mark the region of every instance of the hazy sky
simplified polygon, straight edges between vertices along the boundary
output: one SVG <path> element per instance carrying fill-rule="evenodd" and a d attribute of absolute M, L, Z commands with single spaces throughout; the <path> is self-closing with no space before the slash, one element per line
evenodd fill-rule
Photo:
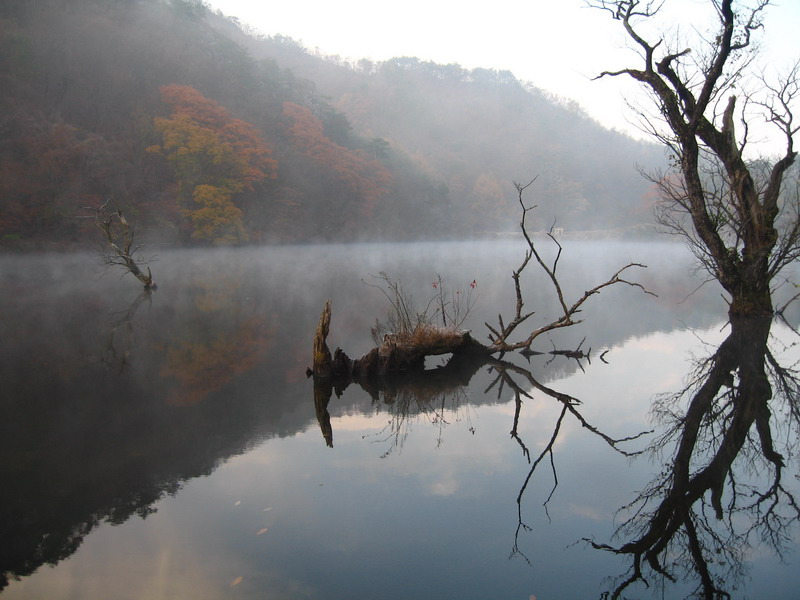
<path fill-rule="evenodd" d="M 633 132 L 630 113 L 624 108 L 623 95 L 632 98 L 637 89 L 633 83 L 620 78 L 591 81 L 592 77 L 603 70 L 638 65 L 630 50 L 625 49 L 626 41 L 617 22 L 607 14 L 585 7 L 583 0 L 493 0 L 478 2 L 467 0 L 368 0 L 298 0 L 278 2 L 263 2 L 255 0 L 209 0 L 209 4 L 268 35 L 280 34 L 292 37 L 310 49 L 351 59 L 368 58 L 379 60 L 400 56 L 413 56 L 443 64 L 457 63 L 466 68 L 484 67 L 510 70 L 519 78 L 561 96 L 576 100 L 590 115 L 607 126 Z M 800 58 L 800 0 L 779 0 L 766 11 L 766 34 L 761 39 L 770 64 L 787 68 L 792 61 Z M 702 30 L 705 23 L 714 23 L 710 0 L 667 0 L 666 7 L 683 22 L 693 24 Z"/>

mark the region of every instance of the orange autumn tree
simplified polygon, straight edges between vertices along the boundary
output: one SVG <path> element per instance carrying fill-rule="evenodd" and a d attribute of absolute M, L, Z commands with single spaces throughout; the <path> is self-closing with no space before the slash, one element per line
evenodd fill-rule
<path fill-rule="evenodd" d="M 277 172 L 277 162 L 271 158 L 271 150 L 253 125 L 231 116 L 226 109 L 190 86 L 170 85 L 160 87 L 162 99 L 172 110 L 170 118 L 155 118 L 154 125 L 161 137 L 161 145 L 151 146 L 149 150 L 165 156 L 175 172 L 179 201 L 192 227 L 191 239 L 216 245 L 232 244 L 247 241 L 248 237 L 243 222 L 243 213 L 236 201 L 241 194 L 253 190 L 255 185 L 267 179 L 275 179 Z"/>
<path fill-rule="evenodd" d="M 306 107 L 286 101 L 283 105 L 283 113 L 287 120 L 286 133 L 293 146 L 306 156 L 321 166 L 331 171 L 345 186 L 358 202 L 357 210 L 359 216 L 365 219 L 372 217 L 374 209 L 379 200 L 388 192 L 387 187 L 391 180 L 391 176 L 388 170 L 378 162 L 369 158 L 365 153 L 340 146 L 325 136 L 323 123 Z"/>

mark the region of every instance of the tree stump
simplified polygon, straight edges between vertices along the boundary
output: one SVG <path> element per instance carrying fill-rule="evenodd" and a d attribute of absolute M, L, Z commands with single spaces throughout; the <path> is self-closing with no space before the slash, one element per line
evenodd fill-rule
<path fill-rule="evenodd" d="M 326 342 L 329 330 L 331 315 L 331 301 L 329 298 L 326 302 L 318 323 L 313 343 L 313 375 L 320 377 L 330 377 L 332 373 L 332 361 L 331 354 Z"/>

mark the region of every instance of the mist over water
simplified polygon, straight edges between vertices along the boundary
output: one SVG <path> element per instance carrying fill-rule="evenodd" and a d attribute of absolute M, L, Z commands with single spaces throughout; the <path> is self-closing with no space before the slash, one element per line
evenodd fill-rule
<path fill-rule="evenodd" d="M 549 466 L 535 474 L 520 507 L 529 530 L 518 531 L 517 497 L 531 465 L 510 433 L 516 412 L 512 389 L 492 384 L 498 373 L 481 368 L 460 388 L 443 393 L 382 393 L 377 401 L 354 385 L 328 403 L 334 447 L 326 446 L 306 369 L 310 365 L 311 341 L 325 299 L 333 299 L 333 316 L 328 343 L 358 357 L 372 346 L 369 328 L 388 308 L 372 277 L 386 271 L 424 309 L 440 276 L 453 293 L 466 294 L 473 280 L 475 306 L 464 326 L 483 341 L 497 315 L 512 316 L 515 302 L 511 273 L 523 261 L 524 243 L 511 241 L 293 246 L 159 252 L 151 267 L 160 287 L 151 297 L 141 296 L 138 281 L 101 268 L 91 254 L 0 256 L 1 299 L 0 376 L 4 387 L 0 441 L 3 474 L 0 569 L 9 580 L 3 598 L 220 597 L 228 593 L 250 598 L 451 597 L 594 597 L 627 568 L 622 559 L 589 548 L 580 538 L 610 541 L 617 513 L 660 467 L 643 458 L 630 462 L 572 420 L 562 427 L 554 454 L 559 483 L 545 509 L 554 481 Z M 566 242 L 557 269 L 568 301 L 633 261 L 649 266 L 626 271 L 628 279 L 659 295 L 657 299 L 631 286 L 614 286 L 588 301 L 582 324 L 537 340 L 538 356 L 508 358 L 545 385 L 582 400 L 582 415 L 594 425 L 622 438 L 652 428 L 650 409 L 654 396 L 679 389 L 690 370 L 689 359 L 723 340 L 726 308 L 719 289 L 692 275 L 692 257 L 678 244 Z M 519 412 L 518 436 L 536 457 L 552 435 L 561 405 L 532 387 Z M 752 555 L 753 582 L 741 584 L 756 598 L 766 589 L 781 598 L 800 585 L 795 569 L 780 567 L 768 547 Z M 558 317 L 556 298 L 543 274 L 529 265 L 522 279 L 532 327 Z M 799 358 L 788 327 L 772 327 L 789 365 Z M 575 349 L 580 344 L 592 354 L 582 361 L 549 354 L 552 349 Z M 665 597 L 682 597 L 694 587 L 691 580 L 669 588 Z M 795 466 L 783 480 L 796 488 Z M 795 309 L 785 315 L 795 325 L 800 316 Z"/>

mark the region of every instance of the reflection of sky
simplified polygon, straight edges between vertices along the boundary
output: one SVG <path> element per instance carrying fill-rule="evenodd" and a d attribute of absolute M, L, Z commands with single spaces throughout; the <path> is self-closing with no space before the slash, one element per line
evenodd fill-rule
<path fill-rule="evenodd" d="M 270 439 L 244 455 L 234 457 L 207 477 L 189 481 L 177 495 L 158 502 L 158 512 L 144 520 L 133 519 L 118 527 L 102 525 L 71 558 L 11 586 L 3 598 L 196 598 L 515 598 L 598 598 L 604 577 L 623 573 L 627 565 L 610 555 L 587 549 L 581 538 L 610 542 L 616 510 L 649 480 L 651 466 L 646 458 L 629 463 L 568 415 L 554 452 L 559 484 L 546 512 L 542 506 L 554 483 L 546 461 L 534 476 L 523 500 L 523 518 L 533 529 L 520 535 L 520 548 L 532 562 L 509 558 L 517 522 L 515 499 L 529 467 L 515 441 L 509 437 L 514 403 L 506 404 L 462 407 L 444 414 L 445 423 L 431 421 L 430 415 L 409 416 L 404 446 L 386 455 L 394 440 L 385 434 L 392 415 L 386 411 L 333 417 L 335 448 L 327 448 L 316 426 L 284 439 Z M 651 397 L 680 387 L 688 368 L 689 351 L 702 352 L 702 342 L 719 342 L 726 333 L 717 326 L 700 332 L 677 331 L 634 338 L 611 348 L 605 364 L 595 358 L 586 370 L 547 384 L 583 400 L 582 416 L 612 435 L 629 435 L 646 427 Z M 518 432 L 535 458 L 550 438 L 561 405 L 535 390 L 522 411 Z M 752 555 L 758 558 L 751 597 L 791 597 L 789 590 L 800 586 L 800 574 L 790 566 L 776 569 L 769 552 L 761 548 Z M 786 337 L 786 328 L 777 328 L 778 337 Z M 483 393 L 473 385 L 471 395 Z"/>

